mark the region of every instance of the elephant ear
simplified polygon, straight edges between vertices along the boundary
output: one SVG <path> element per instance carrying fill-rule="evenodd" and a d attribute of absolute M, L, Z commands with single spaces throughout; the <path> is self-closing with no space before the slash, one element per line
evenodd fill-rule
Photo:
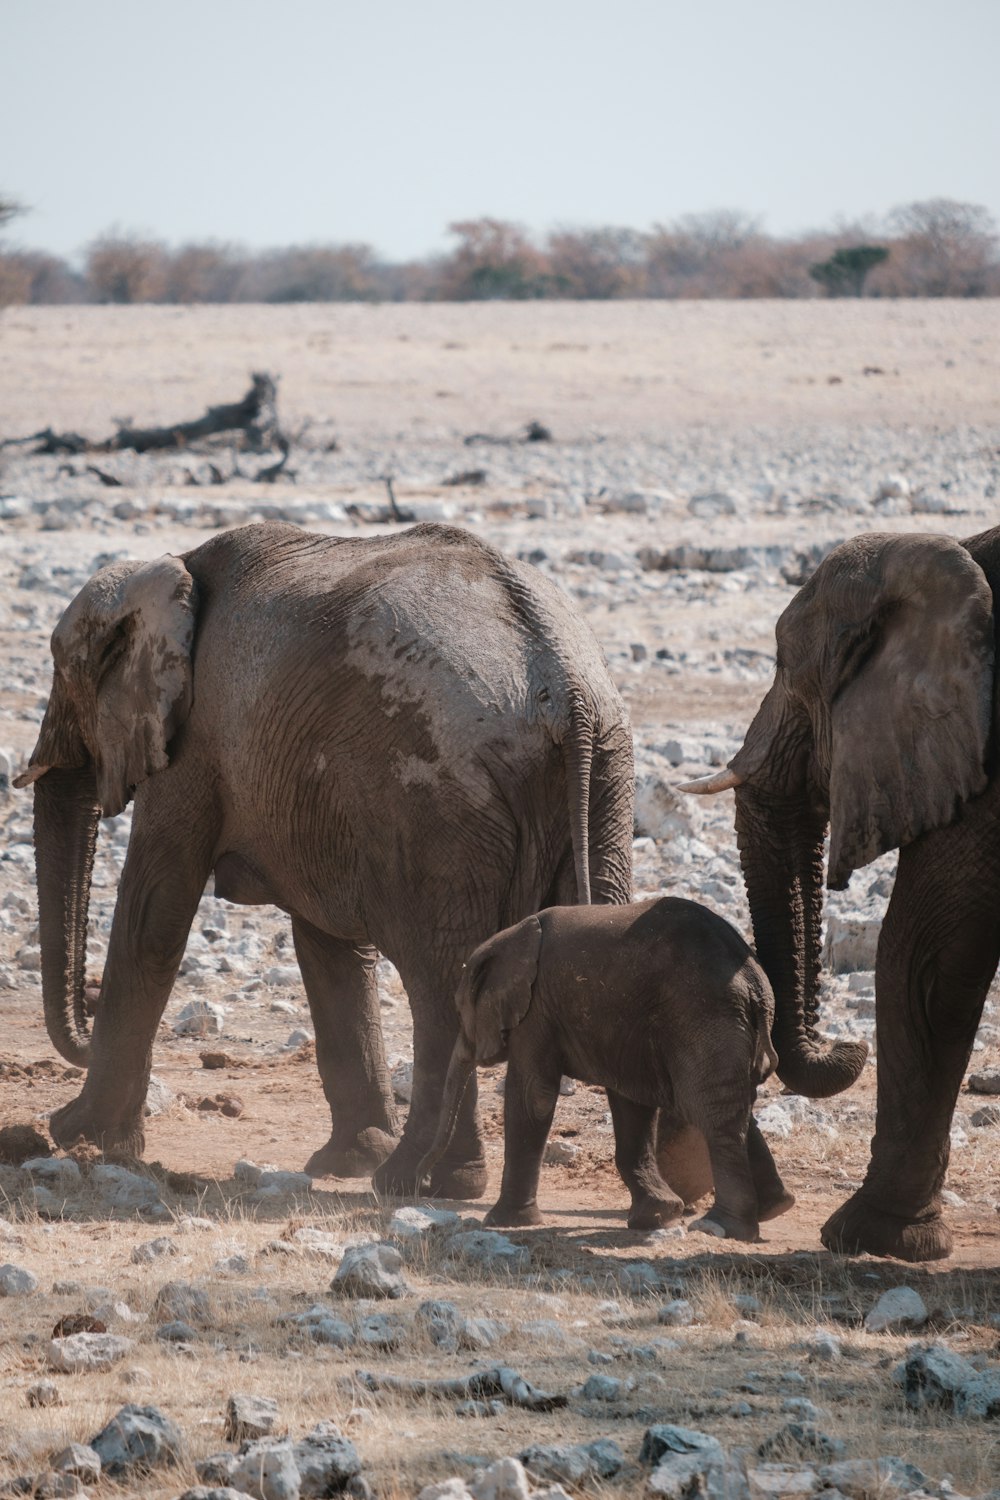
<path fill-rule="evenodd" d="M 66 679 L 81 710 L 83 738 L 95 758 L 98 798 L 107 817 L 123 810 L 137 785 L 168 765 L 167 746 L 190 711 L 192 688 L 191 650 L 195 625 L 195 583 L 180 559 L 168 556 L 149 563 L 116 563 L 96 574 L 66 610 L 51 640 L 57 675 Z M 33 759 L 46 763 L 41 738 Z"/>
<path fill-rule="evenodd" d="M 954 820 L 959 804 L 983 791 L 986 781 L 984 763 L 991 722 L 994 646 L 992 595 L 986 576 L 964 548 L 946 537 L 878 537 L 878 545 L 855 552 L 865 567 L 840 574 L 833 591 L 841 594 L 840 634 L 834 657 L 828 744 L 816 746 L 821 759 L 828 758 L 831 819 L 828 882 L 830 889 L 844 889 L 851 873 L 887 851 Z"/>
<path fill-rule="evenodd" d="M 507 1034 L 523 1020 L 531 1004 L 532 988 L 537 971 L 541 942 L 541 926 L 537 917 L 532 916 L 482 945 L 470 960 L 470 991 L 475 1007 L 475 1049 L 477 1061 L 484 1062 L 497 1057 L 505 1050 Z"/>

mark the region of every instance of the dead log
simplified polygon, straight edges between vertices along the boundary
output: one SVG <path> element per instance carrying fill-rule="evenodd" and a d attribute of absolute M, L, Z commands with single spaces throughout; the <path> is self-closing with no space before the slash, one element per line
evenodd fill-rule
<path fill-rule="evenodd" d="M 240 401 L 211 407 L 200 418 L 163 427 L 136 428 L 120 423 L 114 436 L 102 442 L 93 442 L 76 433 L 55 433 L 51 427 L 25 437 L 0 439 L 0 447 L 36 444 L 30 451 L 34 455 L 105 453 L 126 449 L 139 453 L 182 448 L 217 434 L 233 432 L 243 433 L 243 446 L 257 453 L 278 447 L 284 455 L 277 472 L 284 468 L 288 454 L 288 444 L 281 430 L 277 412 L 277 380 L 265 371 L 252 374 L 252 385 Z"/>
<path fill-rule="evenodd" d="M 98 452 L 129 448 L 139 453 L 187 446 L 204 438 L 225 432 L 240 431 L 244 433 L 247 447 L 258 452 L 280 445 L 281 432 L 277 414 L 277 381 L 264 371 L 252 374 L 252 385 L 240 402 L 211 407 L 198 419 L 165 427 L 139 428 L 120 426 L 115 436 Z"/>

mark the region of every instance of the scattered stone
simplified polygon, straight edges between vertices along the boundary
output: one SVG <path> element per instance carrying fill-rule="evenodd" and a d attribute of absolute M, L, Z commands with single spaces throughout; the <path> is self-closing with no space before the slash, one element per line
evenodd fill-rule
<path fill-rule="evenodd" d="M 662 1325 L 679 1327 L 692 1325 L 695 1320 L 694 1310 L 691 1303 L 687 1299 L 678 1298 L 671 1301 L 660 1308 L 657 1318 L 658 1323 Z"/>
<path fill-rule="evenodd" d="M 234 1489 L 230 1486 L 213 1486 L 197 1485 L 183 1492 L 177 1500 L 255 1500 L 246 1491 Z"/>
<path fill-rule="evenodd" d="M 815 1470 L 791 1464 L 771 1463 L 748 1468 L 746 1476 L 750 1500 L 806 1500 L 820 1489 L 820 1482 Z"/>
<path fill-rule="evenodd" d="M 294 1459 L 298 1470 L 302 1500 L 317 1500 L 339 1493 L 355 1481 L 361 1470 L 361 1461 L 353 1442 L 343 1437 L 333 1423 L 321 1422 L 299 1442 L 294 1445 Z"/>
<path fill-rule="evenodd" d="M 953 1406 L 960 1391 L 978 1376 L 978 1372 L 968 1360 L 941 1345 L 912 1348 L 904 1362 L 894 1373 L 894 1380 L 902 1386 L 907 1405 L 916 1411 L 930 1405 Z"/>
<path fill-rule="evenodd" d="M 405 1342 L 407 1331 L 406 1324 L 397 1316 L 384 1313 L 371 1313 L 359 1322 L 357 1337 L 360 1343 L 369 1347 L 387 1351 L 395 1351 Z"/>
<path fill-rule="evenodd" d="M 259 1500 L 298 1500 L 302 1493 L 300 1478 L 292 1443 L 287 1440 L 264 1440 L 244 1445 L 232 1465 L 231 1472 L 224 1477 L 234 1488 L 245 1491 Z M 203 1478 L 200 1464 L 197 1471 Z"/>
<path fill-rule="evenodd" d="M 154 1074 L 150 1074 L 143 1112 L 146 1117 L 158 1117 L 168 1112 L 177 1103 L 177 1097 L 173 1090 Z"/>
<path fill-rule="evenodd" d="M 74 1475 L 85 1484 L 97 1484 L 101 1476 L 102 1462 L 99 1453 L 93 1448 L 73 1441 L 50 1460 L 50 1468 L 58 1473 Z"/>
<path fill-rule="evenodd" d="M 484 1470 L 479 1472 L 469 1485 L 469 1492 L 474 1500 L 527 1500 L 530 1493 L 528 1479 L 522 1464 L 517 1458 L 505 1457 L 496 1461 Z"/>
<path fill-rule="evenodd" d="M 570 1140 L 554 1139 L 549 1141 L 544 1154 L 544 1162 L 548 1165 L 570 1165 L 579 1159 L 581 1152 L 581 1147 Z"/>
<path fill-rule="evenodd" d="M 43 1379 L 30 1386 L 26 1393 L 26 1402 L 29 1407 L 38 1408 L 62 1405 L 62 1398 L 57 1386 L 52 1381 Z"/>
<path fill-rule="evenodd" d="M 977 1128 L 987 1128 L 1000 1125 L 1000 1105 L 988 1105 L 973 1112 L 970 1118 L 970 1124 Z"/>
<path fill-rule="evenodd" d="M 823 1362 L 834 1362 L 842 1358 L 842 1341 L 835 1335 L 822 1329 L 818 1329 L 805 1340 L 802 1346 L 812 1360 Z"/>
<path fill-rule="evenodd" d="M 625 1462 L 623 1452 L 613 1440 L 605 1438 L 586 1444 L 545 1446 L 533 1445 L 518 1454 L 519 1461 L 536 1477 L 579 1485 L 593 1479 L 610 1479 L 620 1472 Z"/>
<path fill-rule="evenodd" d="M 451 1235 L 445 1259 L 451 1263 L 464 1261 L 473 1263 L 494 1271 L 520 1272 L 528 1268 L 532 1259 L 528 1248 L 516 1245 L 504 1235 L 492 1230 L 472 1230 Z"/>
<path fill-rule="evenodd" d="M 975 1074 L 970 1075 L 968 1081 L 968 1088 L 970 1092 L 990 1095 L 1000 1095 L 1000 1071 L 987 1073 Z"/>
<path fill-rule="evenodd" d="M 181 1346 L 189 1346 L 197 1337 L 197 1331 L 183 1320 L 173 1320 L 160 1327 L 156 1335 L 157 1340 L 163 1343 Z"/>
<path fill-rule="evenodd" d="M 954 1410 L 958 1416 L 986 1419 L 1000 1417 L 1000 1370 L 992 1369 L 973 1376 L 956 1394 L 954 1402 Z"/>
<path fill-rule="evenodd" d="M 173 1033 L 178 1036 L 210 1037 L 220 1035 L 224 1028 L 225 1012 L 221 1006 L 206 1000 L 192 1000 L 182 1008 L 172 1026 Z"/>
<path fill-rule="evenodd" d="M 323 1304 L 316 1304 L 300 1314 L 284 1315 L 277 1320 L 280 1325 L 291 1325 L 302 1329 L 314 1343 L 347 1349 L 354 1343 L 354 1332 L 350 1325 L 335 1315 L 330 1308 Z"/>
<path fill-rule="evenodd" d="M 922 1327 L 926 1324 L 929 1314 L 923 1299 L 913 1288 L 903 1286 L 889 1289 L 881 1295 L 865 1318 L 865 1327 L 868 1332 L 899 1332 Z"/>
<path fill-rule="evenodd" d="M 27 1269 L 11 1263 L 0 1265 L 0 1297 L 17 1297 L 29 1295 L 37 1289 L 38 1283 L 37 1278 Z"/>
<path fill-rule="evenodd" d="M 402 1274 L 402 1260 L 397 1247 L 383 1242 L 348 1247 L 338 1270 L 330 1285 L 331 1291 L 342 1296 L 351 1297 L 400 1298 L 410 1290 Z"/>
<path fill-rule="evenodd" d="M 89 1185 L 95 1190 L 104 1206 L 114 1209 L 145 1211 L 163 1206 L 158 1185 L 151 1179 L 114 1164 L 101 1163 L 91 1167 L 89 1174 Z"/>
<path fill-rule="evenodd" d="M 894 1500 L 924 1488 L 928 1482 L 926 1476 L 917 1468 L 898 1457 L 890 1456 L 873 1460 L 865 1459 L 843 1460 L 821 1467 L 819 1471 L 819 1479 L 825 1487 L 837 1490 L 849 1500 Z"/>
<path fill-rule="evenodd" d="M 796 1451 L 803 1457 L 817 1458 L 829 1462 L 842 1458 L 846 1451 L 846 1445 L 841 1439 L 835 1438 L 824 1432 L 812 1421 L 792 1421 L 758 1446 L 758 1456 L 765 1459 L 790 1451 Z"/>
<path fill-rule="evenodd" d="M 48 1344 L 47 1357 L 51 1368 L 60 1372 L 75 1373 L 82 1371 L 104 1371 L 121 1362 L 133 1349 L 133 1341 L 127 1337 L 106 1333 L 80 1333 L 66 1337 L 52 1339 Z"/>
<path fill-rule="evenodd" d="M 133 1264 L 148 1264 L 165 1257 L 176 1256 L 179 1252 L 176 1241 L 168 1236 L 162 1236 L 135 1246 L 132 1251 L 130 1259 Z"/>
<path fill-rule="evenodd" d="M 175 1281 L 166 1283 L 160 1287 L 153 1304 L 152 1315 L 155 1321 L 165 1324 L 176 1320 L 206 1327 L 211 1321 L 211 1306 L 209 1298 L 205 1292 L 188 1282 Z"/>
<path fill-rule="evenodd" d="M 182 1461 L 184 1449 L 182 1435 L 177 1426 L 156 1407 L 128 1404 L 120 1409 L 107 1425 L 91 1441 L 91 1447 L 96 1451 L 107 1474 L 117 1476 L 133 1471 L 145 1472 L 162 1465 L 174 1465 Z"/>
<path fill-rule="evenodd" d="M 31 1158 L 23 1163 L 22 1170 L 33 1179 L 57 1191 L 68 1192 L 78 1188 L 81 1183 L 81 1173 L 78 1164 L 72 1158 L 44 1156 Z"/>
<path fill-rule="evenodd" d="M 224 1433 L 226 1439 L 233 1442 L 240 1442 L 262 1438 L 273 1432 L 280 1415 L 277 1401 L 270 1397 L 244 1393 L 234 1393 L 229 1396 L 226 1407 Z"/>
<path fill-rule="evenodd" d="M 389 1233 L 397 1239 L 414 1241 L 421 1239 L 429 1233 L 453 1227 L 460 1222 L 460 1216 L 453 1211 L 435 1208 L 428 1205 L 415 1205 L 399 1208 L 393 1212 L 389 1225 Z"/>
<path fill-rule="evenodd" d="M 308 1174 L 277 1169 L 264 1169 L 259 1171 L 256 1184 L 255 1197 L 260 1200 L 272 1199 L 311 1193 L 314 1186 L 313 1180 Z"/>
<path fill-rule="evenodd" d="M 837 974 L 860 970 L 872 970 L 874 966 L 878 939 L 881 928 L 881 918 L 846 917 L 832 911 L 827 913 L 827 932 L 823 952 L 823 962 Z"/>
<path fill-rule="evenodd" d="M 594 1373 L 588 1378 L 581 1389 L 581 1396 L 587 1400 L 594 1400 L 606 1402 L 615 1402 L 621 1399 L 623 1388 L 623 1381 L 609 1376 Z"/>

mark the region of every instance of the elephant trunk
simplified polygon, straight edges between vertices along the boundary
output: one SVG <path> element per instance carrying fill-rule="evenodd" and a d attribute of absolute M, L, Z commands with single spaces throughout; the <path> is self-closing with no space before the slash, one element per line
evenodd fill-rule
<path fill-rule="evenodd" d="M 51 769 L 36 782 L 34 790 L 34 819 L 44 1013 L 47 1031 L 56 1050 L 71 1064 L 86 1066 L 89 1059 L 89 1036 L 84 1004 L 87 916 L 100 808 L 98 803 L 94 767 L 90 765 L 82 769 Z"/>
<path fill-rule="evenodd" d="M 438 1127 L 434 1142 L 417 1169 L 417 1191 L 421 1190 L 425 1181 L 448 1149 L 453 1138 L 462 1104 L 471 1078 L 476 1069 L 476 1061 L 473 1049 L 460 1032 L 454 1047 L 446 1078 Z"/>
<path fill-rule="evenodd" d="M 746 783 L 736 789 L 736 830 L 753 925 L 757 953 L 775 992 L 775 1015 L 771 1038 L 778 1055 L 777 1075 L 789 1090 L 816 1099 L 839 1093 L 855 1082 L 868 1055 L 865 1043 L 824 1041 L 814 1029 L 818 1014 L 821 957 L 822 885 L 823 845 L 826 817 L 817 807 L 768 794 Z"/>

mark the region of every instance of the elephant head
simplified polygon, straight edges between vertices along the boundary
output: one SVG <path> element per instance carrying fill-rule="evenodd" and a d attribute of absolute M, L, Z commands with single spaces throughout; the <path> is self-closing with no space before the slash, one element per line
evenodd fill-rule
<path fill-rule="evenodd" d="M 449 1147 L 468 1083 L 477 1066 L 492 1066 L 506 1059 L 509 1033 L 524 1020 L 532 1004 L 532 992 L 540 954 L 542 930 L 537 917 L 533 915 L 478 947 L 467 962 L 456 997 L 460 1028 L 449 1064 L 437 1133 L 434 1144 L 419 1166 L 417 1182 L 421 1184 Z"/>
<path fill-rule="evenodd" d="M 44 1009 L 48 1033 L 57 1050 L 72 1063 L 86 1064 L 89 1043 L 83 1000 L 87 913 L 98 818 L 122 811 L 137 785 L 168 764 L 167 746 L 189 713 L 192 692 L 191 651 L 195 620 L 194 582 L 179 558 L 165 557 L 151 563 L 119 562 L 102 569 L 86 584 L 61 617 L 51 640 L 54 669 L 52 690 L 29 767 L 14 783 L 19 788 L 35 782 L 35 833 Z"/>
<path fill-rule="evenodd" d="M 736 827 L 757 949 L 776 994 L 773 1039 L 779 1055 L 778 1075 L 789 1088 L 814 1098 L 834 1094 L 854 1083 L 868 1050 L 860 1043 L 825 1044 L 814 1030 L 818 1003 L 824 836 L 829 823 L 827 886 L 842 890 L 854 871 L 884 853 L 952 821 L 961 802 L 983 791 L 993 689 L 992 595 L 986 576 L 963 546 L 946 537 L 869 534 L 843 544 L 827 557 L 778 619 L 776 677 L 728 770 L 684 787 L 703 793 L 736 788 Z"/>

